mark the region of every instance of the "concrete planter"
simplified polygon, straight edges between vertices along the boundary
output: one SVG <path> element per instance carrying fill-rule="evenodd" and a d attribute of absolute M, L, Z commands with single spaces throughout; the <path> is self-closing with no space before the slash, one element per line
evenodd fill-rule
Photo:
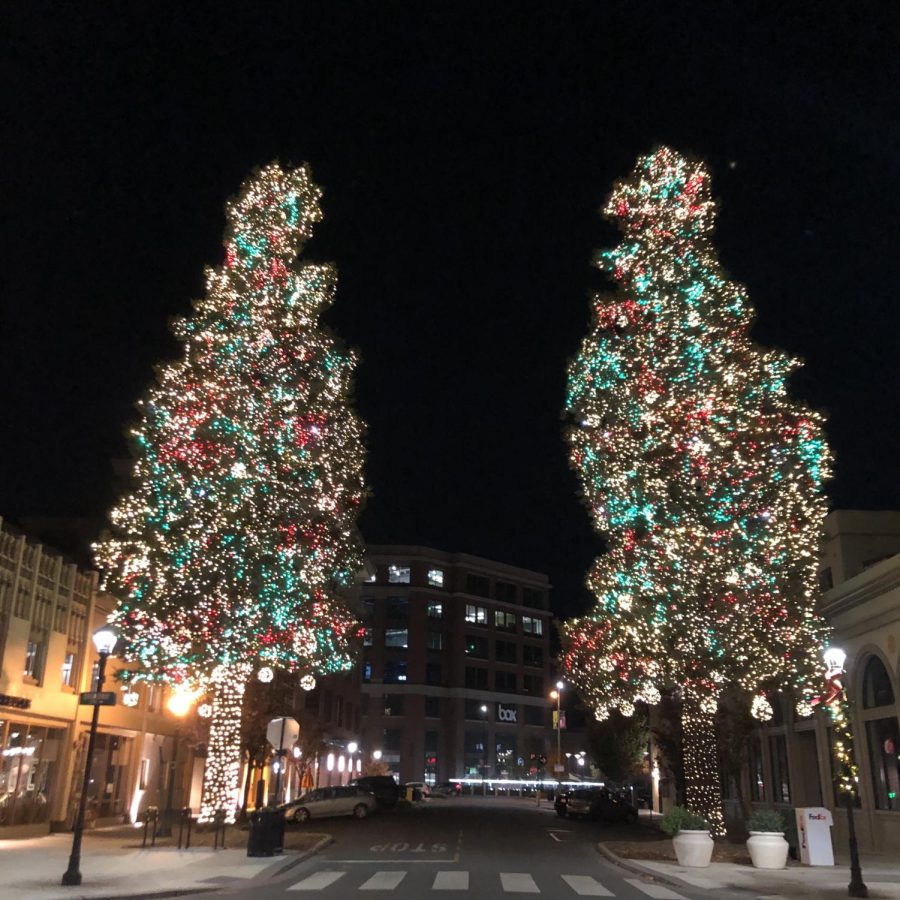
<path fill-rule="evenodd" d="M 766 869 L 781 869 L 785 868 L 789 850 L 789 846 L 782 832 L 757 832 L 751 831 L 750 836 L 746 843 L 754 867 Z"/>
<path fill-rule="evenodd" d="M 714 846 L 714 842 L 707 831 L 681 830 L 672 839 L 673 845 L 679 865 L 687 867 L 709 867 Z"/>

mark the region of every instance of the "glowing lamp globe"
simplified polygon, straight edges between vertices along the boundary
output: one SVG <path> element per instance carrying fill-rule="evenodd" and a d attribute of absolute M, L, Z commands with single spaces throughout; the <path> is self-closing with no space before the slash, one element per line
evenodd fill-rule
<path fill-rule="evenodd" d="M 98 653 L 105 655 L 111 655 L 114 649 L 118 638 L 116 631 L 111 627 L 106 625 L 94 632 L 92 639 Z"/>

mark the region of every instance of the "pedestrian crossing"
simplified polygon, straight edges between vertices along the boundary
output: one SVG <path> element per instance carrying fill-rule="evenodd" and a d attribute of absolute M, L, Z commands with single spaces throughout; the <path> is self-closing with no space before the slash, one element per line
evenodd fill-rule
<path fill-rule="evenodd" d="M 497 879 L 502 892 L 512 894 L 543 894 L 555 898 L 566 896 L 615 898 L 616 894 L 591 875 L 561 875 L 543 874 L 539 876 L 540 884 L 530 873 L 512 872 L 501 872 L 494 875 L 480 875 L 472 881 L 481 882 L 473 887 L 496 891 Z M 289 887 L 287 891 L 308 892 L 321 892 L 339 882 L 341 897 L 354 890 L 391 892 L 398 888 L 409 873 L 401 869 L 376 871 L 354 886 L 354 881 L 359 882 L 361 875 L 358 871 L 339 870 L 314 872 Z M 470 872 L 463 870 L 441 870 L 427 876 L 431 882 L 431 890 L 443 892 L 468 892 L 470 887 Z M 623 880 L 637 891 L 654 900 L 688 900 L 683 895 L 660 883 L 633 878 Z M 568 891 L 560 887 L 559 880 L 567 887 Z"/>

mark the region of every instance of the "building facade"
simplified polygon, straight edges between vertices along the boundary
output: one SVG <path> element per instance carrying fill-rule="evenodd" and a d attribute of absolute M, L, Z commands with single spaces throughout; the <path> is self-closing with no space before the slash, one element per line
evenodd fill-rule
<path fill-rule="evenodd" d="M 78 567 L 50 548 L 21 534 L 0 519 L 0 837 L 26 836 L 71 827 L 81 788 L 92 707 L 79 705 L 79 692 L 92 689 L 97 657 L 90 635 L 104 623 L 115 601 L 97 590 L 97 574 Z M 117 691 L 117 705 L 101 708 L 87 809 L 89 823 L 133 821 L 147 805 L 164 806 L 168 796 L 168 778 L 173 778 L 173 805 L 186 804 L 196 765 L 191 732 L 166 710 L 163 690 L 146 686 L 132 688 L 114 678 L 119 662 L 110 657 L 105 689 Z M 180 726 L 180 754 L 172 758 Z"/>
<path fill-rule="evenodd" d="M 849 698 L 855 757 L 859 771 L 859 800 L 854 817 L 860 847 L 881 852 L 900 852 L 900 625 L 900 512 L 839 510 L 827 516 L 820 573 L 824 593 L 820 611 L 833 628 L 830 644 L 846 652 L 844 685 Z M 833 812 L 833 839 L 835 847 L 847 847 L 847 815 L 837 790 L 828 715 L 823 709 L 801 718 L 786 697 L 771 698 L 775 717 L 755 732 L 748 747 L 748 769 L 743 787 L 751 805 L 783 807 L 824 806 Z M 739 815 L 732 798 L 732 815 Z"/>
<path fill-rule="evenodd" d="M 373 573 L 362 586 L 365 632 L 361 669 L 363 708 L 361 743 L 368 750 L 376 749 L 401 780 L 433 783 L 467 775 L 486 778 L 519 777 L 533 768 L 532 755 L 547 754 L 551 729 L 549 691 L 551 614 L 548 607 L 549 581 L 543 574 L 477 557 L 412 546 L 370 546 L 369 560 Z"/>

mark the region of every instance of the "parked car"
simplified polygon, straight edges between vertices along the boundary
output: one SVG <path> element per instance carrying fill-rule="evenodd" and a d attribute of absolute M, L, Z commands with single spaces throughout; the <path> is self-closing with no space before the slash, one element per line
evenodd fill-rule
<path fill-rule="evenodd" d="M 403 785 L 403 792 L 408 795 L 409 788 L 413 790 L 413 800 L 428 799 L 431 795 L 431 789 L 429 785 L 423 782 L 409 782 Z"/>
<path fill-rule="evenodd" d="M 363 776 L 348 781 L 348 786 L 360 788 L 374 794 L 379 807 L 389 808 L 395 805 L 400 796 L 401 790 L 396 780 L 390 776 Z"/>
<path fill-rule="evenodd" d="M 462 783 L 453 781 L 445 781 L 434 786 L 431 790 L 431 794 L 447 797 L 455 795 L 458 796 L 462 793 Z"/>
<path fill-rule="evenodd" d="M 637 820 L 638 814 L 636 809 L 624 800 L 611 794 L 606 788 L 592 787 L 585 787 L 558 791 L 554 804 L 557 814 L 562 817 L 585 817 L 602 821 L 607 824 L 619 822 L 632 822 Z"/>
<path fill-rule="evenodd" d="M 357 787 L 342 786 L 313 789 L 299 798 L 281 807 L 285 812 L 285 821 L 305 822 L 311 818 L 346 815 L 351 815 L 359 819 L 365 818 L 377 809 L 377 802 L 374 794 Z"/>

